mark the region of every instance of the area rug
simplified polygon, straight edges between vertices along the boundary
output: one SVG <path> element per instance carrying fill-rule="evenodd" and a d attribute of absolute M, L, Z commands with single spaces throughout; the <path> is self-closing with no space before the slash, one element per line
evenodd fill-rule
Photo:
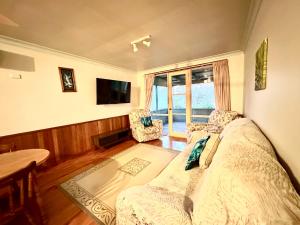
<path fill-rule="evenodd" d="M 93 217 L 99 225 L 115 225 L 115 204 L 117 196 L 121 191 L 133 186 L 146 184 L 158 175 L 169 163 L 173 158 L 177 156 L 178 151 L 170 150 L 147 144 L 138 144 L 104 161 L 66 181 L 60 185 L 61 189 L 71 197 L 79 206 L 82 209 Z"/>

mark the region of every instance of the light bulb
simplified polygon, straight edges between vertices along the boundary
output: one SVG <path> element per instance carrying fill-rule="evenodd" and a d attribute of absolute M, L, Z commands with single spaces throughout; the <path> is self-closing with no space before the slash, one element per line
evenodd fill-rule
<path fill-rule="evenodd" d="M 150 41 L 145 41 L 145 40 L 142 42 L 145 46 L 150 47 L 151 43 Z"/>
<path fill-rule="evenodd" d="M 138 50 L 137 45 L 135 44 L 133 44 L 133 52 L 137 52 Z"/>

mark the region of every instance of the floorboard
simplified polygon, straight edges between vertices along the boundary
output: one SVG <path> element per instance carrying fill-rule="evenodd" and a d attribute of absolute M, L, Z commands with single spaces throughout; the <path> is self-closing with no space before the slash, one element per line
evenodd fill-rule
<path fill-rule="evenodd" d="M 95 221 L 90 216 L 85 213 L 62 192 L 59 188 L 59 184 L 75 175 L 76 175 L 111 156 L 123 151 L 132 146 L 136 145 L 138 143 L 132 139 L 104 151 L 90 151 L 83 155 L 65 161 L 52 168 L 39 172 L 38 181 L 43 202 L 43 208 L 48 220 L 48 225 L 96 225 Z M 161 139 L 148 142 L 146 143 L 148 144 L 181 151 L 186 147 L 186 140 L 181 138 L 176 138 L 164 136 Z M 14 224 L 22 224 L 26 225 L 26 222 L 22 220 Z"/>

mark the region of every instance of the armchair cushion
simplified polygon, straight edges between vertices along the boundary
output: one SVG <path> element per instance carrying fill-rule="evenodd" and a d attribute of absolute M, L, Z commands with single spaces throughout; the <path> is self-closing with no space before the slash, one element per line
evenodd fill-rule
<path fill-rule="evenodd" d="M 149 127 L 145 127 L 144 129 L 144 133 L 147 134 L 151 134 L 159 132 L 159 127 L 151 126 Z"/>
<path fill-rule="evenodd" d="M 146 116 L 148 117 L 141 117 L 141 122 L 144 126 L 145 127 L 149 127 L 153 126 L 151 116 Z"/>

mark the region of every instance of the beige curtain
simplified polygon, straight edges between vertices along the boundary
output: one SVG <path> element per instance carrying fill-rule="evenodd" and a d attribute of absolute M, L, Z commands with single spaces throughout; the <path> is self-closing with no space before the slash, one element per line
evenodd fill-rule
<path fill-rule="evenodd" d="M 219 61 L 213 63 L 213 71 L 214 81 L 215 97 L 216 109 L 219 110 L 231 110 L 230 86 L 230 81 L 228 63 L 228 59 Z"/>
<path fill-rule="evenodd" d="M 156 74 L 150 74 L 145 76 L 145 87 L 146 93 L 145 106 L 145 110 L 149 110 L 151 106 L 152 95 L 152 91 L 155 75 Z"/>

